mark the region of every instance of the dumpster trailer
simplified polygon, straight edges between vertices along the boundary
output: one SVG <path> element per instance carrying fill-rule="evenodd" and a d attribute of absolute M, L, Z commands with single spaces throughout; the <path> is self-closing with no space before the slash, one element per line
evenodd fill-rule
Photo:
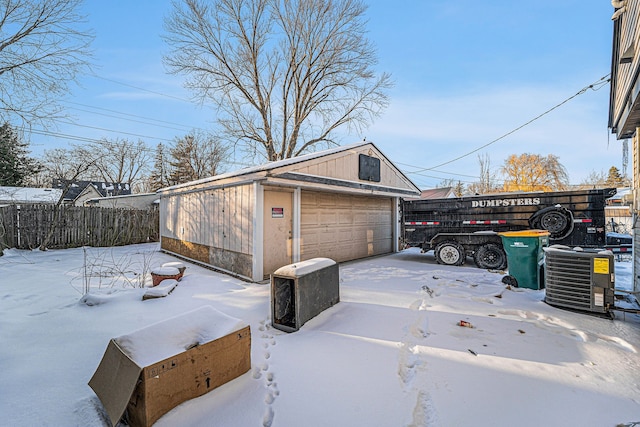
<path fill-rule="evenodd" d="M 419 247 L 425 252 L 433 249 L 437 263 L 449 265 L 463 265 L 468 257 L 472 257 L 478 267 L 486 269 L 505 269 L 507 264 L 507 258 L 498 233 L 531 229 L 545 230 L 549 232 L 550 244 L 559 244 L 571 247 L 602 248 L 606 246 L 605 215 L 605 200 L 617 193 L 615 188 L 551 192 L 528 192 L 495 194 L 443 199 L 405 199 L 402 204 L 402 243 L 404 247 Z"/>

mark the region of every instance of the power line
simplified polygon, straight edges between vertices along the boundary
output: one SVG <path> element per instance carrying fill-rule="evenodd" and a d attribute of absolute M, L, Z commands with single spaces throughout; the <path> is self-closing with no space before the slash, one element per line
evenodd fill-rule
<path fill-rule="evenodd" d="M 82 106 L 87 108 L 109 112 L 114 114 L 106 114 L 75 107 L 68 107 L 71 109 L 101 116 L 115 118 L 120 120 L 124 120 L 136 123 L 140 123 L 164 128 L 182 131 L 188 129 L 203 129 L 198 127 L 185 125 L 183 124 L 172 122 L 131 114 L 94 106 L 67 101 L 62 101 L 69 104 Z M 142 120 L 135 120 L 140 119 Z"/>
<path fill-rule="evenodd" d="M 411 173 L 423 172 L 436 169 L 445 165 L 447 165 L 466 157 L 479 151 L 501 140 L 523 128 L 558 108 L 578 96 L 586 92 L 590 89 L 596 91 L 600 89 L 610 81 L 609 74 L 607 74 L 595 82 L 583 88 L 573 95 L 556 105 L 516 128 L 489 142 L 467 153 L 448 161 L 429 168 L 423 168 Z"/>
<path fill-rule="evenodd" d="M 69 104 L 116 114 L 117 116 L 79 109 L 74 107 L 69 108 L 89 113 L 142 124 L 184 132 L 188 132 L 193 129 L 207 131 L 203 128 L 185 125 L 180 123 L 169 122 L 148 117 L 141 116 L 70 101 L 61 101 Z M 174 141 L 170 139 L 128 132 L 102 128 L 88 125 L 84 125 L 59 119 L 54 121 L 59 123 L 107 132 L 173 143 Z M 193 103 L 186 99 L 151 90 L 94 74 L 93 77 L 117 84 L 123 86 L 132 88 L 164 97 L 174 99 L 188 103 Z M 92 138 L 39 130 L 32 132 L 40 135 L 86 142 L 103 142 L 104 139 L 100 140 Z M 178 126 L 178 128 L 166 125 L 171 125 Z M 142 119 L 136 120 L 131 118 Z"/>
<path fill-rule="evenodd" d="M 115 80 L 100 76 L 96 74 L 93 74 L 93 77 L 114 83 L 127 87 L 157 95 L 164 97 L 173 99 L 178 100 L 183 102 L 192 103 L 189 100 L 175 96 L 143 88 L 125 83 Z"/>
<path fill-rule="evenodd" d="M 470 178 L 479 179 L 479 177 L 474 175 L 469 175 L 452 172 L 437 170 L 432 170 L 432 172 L 440 173 L 448 175 L 452 175 L 466 177 Z M 394 164 L 399 165 L 406 166 L 408 167 L 421 169 L 421 167 L 416 166 L 399 162 L 394 162 Z M 414 173 L 419 174 L 420 171 L 417 171 Z M 413 173 L 411 172 L 406 172 L 402 171 L 405 173 Z"/>
<path fill-rule="evenodd" d="M 111 141 L 104 139 L 98 139 L 73 135 L 66 134 L 43 130 L 36 129 L 32 129 L 31 132 L 36 134 L 53 137 L 67 139 L 73 141 L 92 143 L 98 143 L 103 146 L 107 146 L 113 148 L 117 147 L 117 142 Z M 236 161 L 227 160 L 224 164 L 231 165 L 235 165 L 243 167 L 255 166 L 251 164 Z M 154 154 L 157 153 L 156 149 L 149 147 L 144 147 L 139 150 Z"/>
<path fill-rule="evenodd" d="M 119 134 L 122 134 L 131 136 L 135 136 L 141 138 L 153 139 L 161 141 L 169 142 L 173 142 L 173 140 L 169 139 L 144 135 L 129 132 L 121 131 L 114 131 L 109 129 L 86 125 L 77 124 L 72 122 L 66 121 L 58 120 L 58 122 L 69 125 L 81 127 L 90 129 L 99 130 L 107 132 L 115 132 Z"/>

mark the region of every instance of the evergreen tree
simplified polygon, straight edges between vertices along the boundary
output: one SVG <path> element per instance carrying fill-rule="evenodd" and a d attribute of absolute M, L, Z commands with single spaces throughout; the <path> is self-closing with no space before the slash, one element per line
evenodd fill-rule
<path fill-rule="evenodd" d="M 617 167 L 612 166 L 609 171 L 607 178 L 604 184 L 606 187 L 617 188 L 624 186 L 623 181 L 624 181 Z"/>
<path fill-rule="evenodd" d="M 42 167 L 36 160 L 29 157 L 28 147 L 28 143 L 21 142 L 16 132 L 8 123 L 4 123 L 0 128 L 0 186 L 23 186 L 30 175 L 38 173 Z"/>
<path fill-rule="evenodd" d="M 155 156 L 153 169 L 149 177 L 150 186 L 151 191 L 155 191 L 161 188 L 175 184 L 170 180 L 171 170 L 171 166 L 169 163 L 169 157 L 164 144 L 160 143 L 157 147 Z"/>

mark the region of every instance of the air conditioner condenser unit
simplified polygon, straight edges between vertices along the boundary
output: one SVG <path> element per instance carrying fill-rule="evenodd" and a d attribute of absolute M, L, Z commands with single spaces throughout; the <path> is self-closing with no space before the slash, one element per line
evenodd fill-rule
<path fill-rule="evenodd" d="M 589 249 L 573 248 L 557 245 L 553 245 L 543 249 L 545 253 L 545 302 L 553 306 L 589 312 L 608 314 L 614 307 L 615 272 L 614 267 L 614 257 L 612 252 L 604 249 Z"/>

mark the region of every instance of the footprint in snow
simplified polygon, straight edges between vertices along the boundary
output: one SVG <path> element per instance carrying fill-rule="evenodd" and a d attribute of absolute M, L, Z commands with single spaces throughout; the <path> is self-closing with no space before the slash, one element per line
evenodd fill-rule
<path fill-rule="evenodd" d="M 263 352 L 262 354 L 264 362 L 254 367 L 253 374 L 253 379 L 262 379 L 267 390 L 264 400 L 266 407 L 263 417 L 263 427 L 271 427 L 274 420 L 275 414 L 272 406 L 279 394 L 277 384 L 274 380 L 274 373 L 270 371 L 269 361 L 271 357 L 271 353 L 269 349 L 276 344 L 275 336 L 269 332 L 268 319 L 260 322 L 259 330 L 262 332 L 261 336 Z"/>

